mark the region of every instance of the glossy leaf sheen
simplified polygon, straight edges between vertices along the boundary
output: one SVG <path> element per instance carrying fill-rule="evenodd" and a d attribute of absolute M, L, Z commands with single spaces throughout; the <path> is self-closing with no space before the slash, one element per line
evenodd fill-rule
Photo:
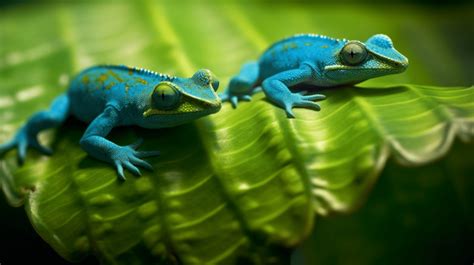
<path fill-rule="evenodd" d="M 283 111 L 265 101 L 261 93 L 249 103 L 241 103 L 235 111 L 227 103 L 220 113 L 188 125 L 162 130 L 149 130 L 133 127 L 115 129 L 109 138 L 118 144 L 126 145 L 140 137 L 145 139 L 143 150 L 161 150 L 163 156 L 147 159 L 156 169 L 137 178 L 127 174 L 127 182 L 119 182 L 112 167 L 88 157 L 77 143 L 87 125 L 71 119 L 63 126 L 42 136 L 42 141 L 50 144 L 56 152 L 52 157 L 41 156 L 30 150 L 24 167 L 16 166 L 15 152 L 11 152 L 0 165 L 1 187 L 12 205 L 24 204 L 34 228 L 56 251 L 69 260 L 79 260 L 92 252 L 107 264 L 123 264 L 182 263 L 187 264 L 284 263 L 285 252 L 279 252 L 280 248 L 292 247 L 306 237 L 312 228 L 315 215 L 351 211 L 362 203 L 390 155 L 406 165 L 419 165 L 433 160 L 445 154 L 456 136 L 468 142 L 474 134 L 474 88 L 409 85 L 363 85 L 321 91 L 328 97 L 321 104 L 321 112 L 295 108 L 296 119 L 287 119 Z M 71 73 L 91 64 L 105 62 L 141 65 L 158 71 L 189 75 L 199 66 L 207 66 L 228 79 L 245 59 L 252 58 L 268 44 L 237 7 L 214 6 L 220 15 L 208 17 L 217 21 L 195 28 L 178 19 L 183 13 L 198 17 L 208 15 L 210 11 L 199 6 L 182 6 L 178 12 L 155 3 L 144 2 L 132 7 L 126 4 L 49 6 L 23 12 L 13 9 L 1 18 L 3 35 L 13 40 L 1 46 L 0 51 L 6 60 L 0 61 L 2 76 L 0 99 L 2 129 L 0 141 L 8 139 L 33 111 L 45 108 L 54 96 L 62 91 Z M 220 31 L 226 43 L 211 43 L 207 50 L 199 37 Z M 14 33 L 4 29 L 19 27 L 36 43 L 17 44 Z M 125 25 L 108 21 L 120 13 L 129 30 L 120 35 L 112 32 L 121 30 Z M 287 20 L 279 22 L 282 35 L 292 33 Z M 121 45 L 123 36 L 134 40 L 132 45 Z M 261 31 L 271 32 L 275 27 L 271 25 Z M 45 30 L 38 35 L 33 29 L 40 27 Z M 304 18 L 292 20 L 304 26 Z M 243 51 L 233 57 L 231 51 Z M 28 81 L 23 78 L 26 70 L 29 75 Z M 196 36 L 183 33 L 198 31 Z"/>

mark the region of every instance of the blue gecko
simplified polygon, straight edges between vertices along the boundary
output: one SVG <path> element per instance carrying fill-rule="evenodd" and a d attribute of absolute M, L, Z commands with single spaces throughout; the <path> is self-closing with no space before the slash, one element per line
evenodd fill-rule
<path fill-rule="evenodd" d="M 181 78 L 158 73 L 143 69 L 124 66 L 103 65 L 89 68 L 78 74 L 71 82 L 67 93 L 60 95 L 52 102 L 50 110 L 39 112 L 32 116 L 11 141 L 0 145 L 0 155 L 18 146 L 18 159 L 21 164 L 25 160 L 27 147 L 32 147 L 45 154 L 49 155 L 53 152 L 39 143 L 37 137 L 39 132 L 46 129 L 59 126 L 70 114 L 85 122 L 90 123 L 80 141 L 81 147 L 91 156 L 114 165 L 117 171 L 119 178 L 125 180 L 124 167 L 137 176 L 141 174 L 137 166 L 152 170 L 152 166 L 142 158 L 159 155 L 159 151 L 137 151 L 141 141 L 125 146 L 120 146 L 110 141 L 105 138 L 115 126 L 135 125 L 146 128 L 159 128 L 176 126 L 219 111 L 221 107 L 221 102 L 216 92 L 220 83 L 209 70 L 199 70 L 190 78 Z"/>
<path fill-rule="evenodd" d="M 408 67 L 408 59 L 394 48 L 392 41 L 387 35 L 379 34 L 370 37 L 365 43 L 353 40 L 337 39 L 311 34 L 300 34 L 279 41 L 269 47 L 263 54 L 258 61 L 249 62 L 242 67 L 239 73 L 231 79 L 228 87 L 220 96 L 223 101 L 230 101 L 235 109 L 239 100 L 250 101 L 252 94 L 262 89 L 269 101 L 284 109 L 289 118 L 294 118 L 292 107 L 304 107 L 320 111 L 320 106 L 312 100 L 321 100 L 326 97 L 320 94 L 306 95 L 302 93 L 292 93 L 288 88 L 301 84 L 309 85 L 317 87 L 331 87 L 349 84 L 355 84 L 371 78 L 403 72 Z"/>

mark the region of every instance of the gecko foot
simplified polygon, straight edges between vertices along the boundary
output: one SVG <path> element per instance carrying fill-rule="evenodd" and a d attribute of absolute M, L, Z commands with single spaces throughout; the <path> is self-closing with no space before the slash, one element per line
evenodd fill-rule
<path fill-rule="evenodd" d="M 124 173 L 124 167 L 132 173 L 137 176 L 141 176 L 141 173 L 137 166 L 144 168 L 151 171 L 154 169 L 149 163 L 142 159 L 143 158 L 157 156 L 161 153 L 158 151 L 135 151 L 142 143 L 142 139 L 139 139 L 138 141 L 132 144 L 126 146 L 122 146 L 117 149 L 113 150 L 111 157 L 112 161 L 116 168 L 118 176 L 121 180 L 126 180 Z"/>
<path fill-rule="evenodd" d="M 17 133 L 13 139 L 3 144 L 0 144 L 0 156 L 16 147 L 18 148 L 17 157 L 18 155 L 18 161 L 20 165 L 24 163 L 26 157 L 27 147 L 31 147 L 46 155 L 50 155 L 53 153 L 51 149 L 41 145 L 38 141 L 36 135 L 33 136 L 28 134 L 26 127 L 22 127 Z"/>
<path fill-rule="evenodd" d="M 292 108 L 295 107 L 305 108 L 312 109 L 318 111 L 321 109 L 319 104 L 318 104 L 312 101 L 315 100 L 322 100 L 326 98 L 325 96 L 320 94 L 309 95 L 305 95 L 304 96 L 305 92 L 301 93 L 292 93 L 291 96 L 283 99 L 284 108 L 288 118 L 295 118 Z"/>
<path fill-rule="evenodd" d="M 229 101 L 234 109 L 237 107 L 239 101 L 251 101 L 251 95 L 247 94 L 237 95 L 229 95 L 231 94 L 227 91 L 220 94 L 219 93 L 219 98 L 220 96 L 222 102 L 224 102 Z"/>

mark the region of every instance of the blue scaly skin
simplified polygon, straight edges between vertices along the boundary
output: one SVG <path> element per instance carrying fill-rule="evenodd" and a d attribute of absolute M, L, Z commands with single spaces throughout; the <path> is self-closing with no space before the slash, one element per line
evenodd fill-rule
<path fill-rule="evenodd" d="M 301 107 L 320 110 L 320 106 L 312 100 L 321 100 L 326 97 L 320 94 L 306 95 L 302 93 L 292 93 L 289 88 L 299 84 L 304 84 L 319 87 L 331 87 L 349 84 L 355 84 L 371 78 L 403 72 L 408 67 L 408 59 L 395 49 L 391 40 L 388 36 L 381 34 L 374 35 L 365 42 L 335 39 L 319 35 L 307 34 L 300 34 L 278 41 L 267 49 L 257 62 L 249 62 L 242 67 L 239 74 L 232 78 L 227 89 L 220 96 L 223 101 L 230 101 L 235 109 L 239 100 L 250 101 L 251 95 L 261 88 L 269 100 L 286 111 L 288 118 L 294 118 L 292 107 Z"/>
<path fill-rule="evenodd" d="M 159 151 L 136 151 L 141 141 L 125 146 L 120 146 L 110 141 L 105 138 L 115 126 L 136 125 L 146 128 L 159 128 L 176 126 L 219 111 L 222 103 L 216 93 L 219 83 L 213 74 L 208 70 L 199 70 L 190 78 L 181 78 L 153 72 L 148 70 L 123 66 L 104 65 L 88 68 L 76 76 L 71 82 L 68 92 L 57 97 L 51 105 L 50 110 L 39 112 L 32 116 L 11 141 L 0 145 L 0 155 L 18 146 L 18 157 L 20 164 L 25 160 L 27 147 L 32 147 L 45 154 L 49 155 L 53 152 L 39 143 L 37 137 L 38 133 L 43 130 L 58 126 L 71 114 L 80 120 L 90 124 L 80 141 L 81 147 L 90 155 L 115 166 L 119 177 L 125 181 L 123 168 L 127 169 L 136 175 L 140 175 L 140 171 L 137 166 L 151 170 L 152 166 L 142 158 L 159 155 Z"/>

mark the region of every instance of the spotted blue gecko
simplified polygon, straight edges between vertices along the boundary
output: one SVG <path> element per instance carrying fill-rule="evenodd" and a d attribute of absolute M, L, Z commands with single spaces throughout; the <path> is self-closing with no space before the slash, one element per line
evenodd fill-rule
<path fill-rule="evenodd" d="M 314 34 L 300 34 L 279 41 L 270 46 L 261 56 L 258 61 L 254 61 L 244 64 L 239 73 L 231 79 L 228 87 L 220 96 L 223 101 L 230 101 L 233 107 L 236 108 L 239 100 L 250 101 L 251 95 L 257 91 L 262 90 L 269 101 L 284 109 L 289 118 L 295 118 L 292 107 L 301 107 L 320 110 L 320 106 L 312 100 L 322 100 L 326 96 L 319 94 L 307 95 L 303 93 L 292 93 L 289 88 L 301 84 L 309 85 L 315 87 L 330 87 L 355 84 L 371 78 L 403 72 L 408 67 L 408 59 L 394 48 L 392 41 L 387 35 L 378 34 L 371 37 L 364 43 L 356 40 L 336 39 Z"/>
<path fill-rule="evenodd" d="M 72 115 L 82 121 L 90 123 L 80 141 L 80 145 L 90 156 L 109 163 L 115 166 L 119 178 L 125 180 L 124 167 L 137 176 L 141 174 L 137 166 L 151 170 L 152 166 L 142 158 L 159 155 L 159 151 L 137 151 L 141 141 L 125 146 L 118 145 L 105 138 L 114 127 L 128 125 L 135 125 L 146 128 L 159 128 L 176 126 L 219 111 L 221 107 L 221 101 L 216 92 L 220 83 L 212 72 L 204 69 L 198 71 L 190 78 L 183 78 L 166 75 L 143 69 L 117 65 L 102 65 L 89 68 L 81 72 L 71 81 L 68 91 L 54 99 L 48 111 L 41 111 L 32 116 L 10 141 L 0 145 L 0 155 L 17 147 L 18 151 L 18 159 L 21 164 L 25 160 L 27 147 L 32 147 L 44 154 L 51 155 L 52 151 L 40 144 L 37 138 L 38 133 L 46 129 L 59 126 L 68 116 Z"/>

